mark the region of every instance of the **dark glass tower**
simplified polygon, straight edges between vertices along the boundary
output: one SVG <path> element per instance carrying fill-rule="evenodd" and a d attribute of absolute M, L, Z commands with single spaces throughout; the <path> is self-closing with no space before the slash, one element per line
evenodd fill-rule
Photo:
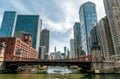
<path fill-rule="evenodd" d="M 41 31 L 40 46 L 45 46 L 46 48 L 46 54 L 50 53 L 49 52 L 49 43 L 50 35 L 50 31 L 46 28 Z"/>
<path fill-rule="evenodd" d="M 100 51 L 100 46 L 98 40 L 98 32 L 97 34 L 98 30 L 97 32 L 97 26 L 93 26 L 90 32 L 91 36 L 91 50 L 95 49 L 99 49 Z"/>
<path fill-rule="evenodd" d="M 39 48 L 39 44 L 40 40 L 39 42 L 40 38 L 40 31 L 41 27 L 42 27 L 40 23 L 41 23 L 40 20 L 39 15 L 18 15 L 17 18 L 16 26 L 15 31 L 15 33 L 17 33 L 21 31 L 27 33 L 28 33 L 32 35 L 32 47 L 36 49 L 38 52 L 39 50 L 38 51 Z"/>
<path fill-rule="evenodd" d="M 16 20 L 16 12 L 14 11 L 5 11 L 4 14 L 1 26 L 0 33 L 0 37 L 13 37 L 14 35 L 15 26 Z"/>
<path fill-rule="evenodd" d="M 91 2 L 87 2 L 85 3 L 81 6 L 79 11 L 80 23 L 81 36 L 82 50 L 87 54 L 85 55 L 89 55 L 91 53 L 90 44 L 91 44 L 90 37 L 91 37 L 90 32 L 92 26 L 96 26 L 97 19 L 96 8 L 95 4 Z"/>

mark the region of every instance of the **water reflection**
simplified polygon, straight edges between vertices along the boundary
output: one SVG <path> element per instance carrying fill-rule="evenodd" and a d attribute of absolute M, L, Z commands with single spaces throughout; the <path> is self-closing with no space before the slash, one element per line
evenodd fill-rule
<path fill-rule="evenodd" d="M 120 75 L 118 74 L 102 74 L 98 75 L 90 74 L 88 75 L 86 75 L 82 78 L 79 79 L 120 79 Z"/>
<path fill-rule="evenodd" d="M 0 79 L 120 79 L 120 75 L 118 74 L 109 74 L 95 75 L 91 74 L 93 75 L 78 74 L 0 74 Z"/>
<path fill-rule="evenodd" d="M 93 75 L 78 74 L 0 74 L 0 79 L 120 79 L 120 75 L 118 74 L 109 74 L 95 75 L 91 74 Z"/>
<path fill-rule="evenodd" d="M 60 74 L 62 75 L 58 74 L 0 74 L 0 79 L 80 79 L 84 76 L 81 74 Z"/>
<path fill-rule="evenodd" d="M 67 68 L 63 67 L 59 68 L 61 67 L 55 67 L 57 68 L 53 67 L 55 68 L 48 68 L 47 71 L 48 74 L 69 74 L 73 72 Z"/>
<path fill-rule="evenodd" d="M 72 74 L 72 70 L 70 70 L 67 68 L 61 68 L 55 67 L 57 68 L 48 68 L 47 72 L 49 73 L 47 74 L 0 74 L 0 79 L 120 79 L 120 75 L 118 74 L 103 74 L 99 75 L 89 74 L 79 74 L 81 73 L 77 74 Z"/>

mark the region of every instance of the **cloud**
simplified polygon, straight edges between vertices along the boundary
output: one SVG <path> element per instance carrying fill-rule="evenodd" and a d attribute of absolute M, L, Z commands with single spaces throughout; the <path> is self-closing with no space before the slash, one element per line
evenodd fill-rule
<path fill-rule="evenodd" d="M 56 3 L 60 9 L 61 10 L 63 11 L 61 15 L 64 15 L 66 17 L 64 18 L 63 16 L 64 20 L 64 21 L 59 22 L 55 22 L 54 20 L 49 18 L 49 17 L 44 16 L 43 18 L 42 16 L 43 22 L 43 26 L 46 27 L 47 27 L 53 31 L 59 32 L 63 33 L 71 29 L 73 29 L 74 22 L 79 21 L 79 13 L 78 15 L 79 8 L 79 4 L 76 5 L 74 4 L 78 2 L 75 0 L 74 1 L 72 0 L 69 1 L 65 0 L 57 1 L 59 0 L 53 0 L 55 1 L 55 5 Z M 54 13 L 55 12 L 57 11 L 53 11 L 53 15 Z M 58 11 L 58 15 L 59 17 L 59 13 Z M 51 17 L 55 17 L 57 16 L 53 16 Z M 63 17 L 59 18 L 59 19 L 63 19 L 61 18 Z"/>
<path fill-rule="evenodd" d="M 62 9 L 59 7 L 60 3 L 58 6 L 54 0 L 34 0 L 36 1 L 30 0 L 30 3 L 32 7 L 31 7 L 35 13 L 38 13 L 42 16 L 40 17 L 44 16 L 50 19 L 55 22 L 64 22 L 65 16 L 64 17 L 63 9 Z M 48 5 L 48 3 L 49 3 L 49 4 Z M 34 7 L 34 5 L 35 5 L 35 6 Z"/>
<path fill-rule="evenodd" d="M 56 22 L 46 17 L 46 19 L 42 19 L 47 21 L 43 24 L 46 24 L 46 28 L 47 27 L 53 31 L 60 32 L 62 33 L 56 34 L 54 33 L 55 38 L 53 39 L 51 40 L 55 40 L 54 43 L 56 45 L 60 47 L 59 50 L 60 50 L 61 48 L 62 50 L 66 43 L 66 46 L 69 46 L 69 41 L 72 37 L 73 39 L 73 26 L 75 22 L 79 22 L 79 9 L 82 4 L 88 1 L 89 0 L 82 1 L 75 0 L 71 0 L 67 1 L 68 0 L 61 0 L 59 3 L 58 0 L 55 0 L 57 5 L 62 9 L 64 14 L 62 15 L 65 15 L 65 21 L 63 22 L 56 23 Z M 103 3 L 102 2 L 101 0 L 97 1 L 99 0 L 90 0 L 92 2 L 96 4 L 96 8 L 98 17 L 98 20 L 100 20 L 100 18 L 105 16 Z M 68 36 L 63 36 L 67 31 L 69 32 Z M 51 37 L 53 38 L 53 36 Z M 62 41 L 62 45 L 61 43 Z M 62 40 L 63 39 L 65 40 Z"/>
<path fill-rule="evenodd" d="M 32 13 L 23 3 L 22 1 L 18 0 L 15 1 L 13 0 L 10 1 L 11 3 L 14 7 L 15 9 L 16 7 L 16 10 L 22 13 L 28 13 L 28 14 Z"/>
<path fill-rule="evenodd" d="M 50 37 L 51 41 L 50 39 L 51 45 L 50 43 L 51 47 L 51 48 L 56 46 L 58 49 L 59 52 L 61 50 L 62 52 L 65 45 L 68 49 L 70 45 L 68 44 L 70 44 L 70 40 L 72 32 L 71 28 L 70 30 L 66 31 L 66 32 L 61 34 L 60 32 L 56 32 L 52 31 L 50 35 L 52 35 Z M 54 51 L 52 48 L 51 51 Z"/>
<path fill-rule="evenodd" d="M 57 23 L 46 17 L 41 18 L 43 19 L 43 28 L 47 28 L 51 30 L 51 31 L 60 32 L 62 34 L 69 30 L 70 29 L 71 29 L 72 24 L 69 22 L 64 22 L 66 23 L 62 22 Z"/>
<path fill-rule="evenodd" d="M 63 50 L 64 44 L 61 42 L 55 39 L 52 39 L 50 43 L 50 45 L 52 44 L 52 46 L 50 46 L 50 50 L 50 52 L 54 52 L 54 47 L 56 46 L 57 47 L 57 51 L 62 51 L 63 53 Z"/>

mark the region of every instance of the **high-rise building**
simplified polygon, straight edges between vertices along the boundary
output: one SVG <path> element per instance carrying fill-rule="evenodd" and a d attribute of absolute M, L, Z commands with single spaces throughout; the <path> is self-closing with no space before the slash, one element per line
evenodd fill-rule
<path fill-rule="evenodd" d="M 40 46 L 39 51 L 39 57 L 37 58 L 41 59 L 45 59 L 46 47 L 44 46 Z"/>
<path fill-rule="evenodd" d="M 75 58 L 75 54 L 74 45 L 74 39 L 70 39 L 70 58 Z"/>
<path fill-rule="evenodd" d="M 90 2 L 87 2 L 82 5 L 81 6 L 79 12 L 80 26 L 81 37 L 82 49 L 86 54 L 87 55 L 91 54 L 90 43 L 91 45 L 90 37 L 91 39 L 90 33 L 91 27 L 96 25 L 97 21 L 96 6 L 94 3 Z"/>
<path fill-rule="evenodd" d="M 50 59 L 55 59 L 55 52 L 50 52 Z"/>
<path fill-rule="evenodd" d="M 91 35 L 91 48 L 92 50 L 97 48 L 101 49 L 100 48 L 98 37 L 98 33 L 97 26 L 93 26 L 91 29 L 90 33 Z"/>
<path fill-rule="evenodd" d="M 55 54 L 57 50 L 56 46 L 55 45 L 54 52 Z"/>
<path fill-rule="evenodd" d="M 0 33 L 0 37 L 13 37 L 14 36 L 15 26 L 17 16 L 15 11 L 5 11 L 4 14 L 1 26 Z"/>
<path fill-rule="evenodd" d="M 39 47 L 40 42 L 39 44 L 40 40 L 39 42 L 40 38 L 40 33 L 41 27 L 42 27 L 40 23 L 41 23 L 40 20 L 40 19 L 39 15 L 18 15 L 17 18 L 15 32 L 16 33 L 20 31 L 22 31 L 26 33 L 26 32 L 32 35 L 32 41 L 33 39 L 32 43 L 32 47 L 36 49 L 38 52 L 39 50 L 38 51 Z M 17 37 L 16 35 L 15 37 Z"/>
<path fill-rule="evenodd" d="M 70 57 L 70 52 L 68 48 L 67 50 L 67 59 L 71 58 Z"/>
<path fill-rule="evenodd" d="M 81 42 L 81 38 L 80 27 L 80 23 L 79 22 L 75 22 L 74 27 L 73 25 L 74 31 L 74 47 L 75 53 L 75 57 L 79 57 L 80 55 L 79 46 L 80 48 Z"/>
<path fill-rule="evenodd" d="M 98 40 L 98 36 L 97 31 L 98 33 L 97 28 L 97 26 L 93 26 L 91 29 L 90 33 L 91 35 L 91 44 L 99 44 Z"/>
<path fill-rule="evenodd" d="M 66 58 L 66 54 L 65 53 L 61 53 L 61 58 L 64 59 Z"/>
<path fill-rule="evenodd" d="M 57 51 L 55 54 L 55 59 L 61 59 L 61 51 Z"/>
<path fill-rule="evenodd" d="M 50 31 L 46 28 L 41 31 L 40 46 L 45 46 L 46 48 L 46 53 L 49 53 L 49 47 L 50 35 Z"/>
<path fill-rule="evenodd" d="M 108 21 L 108 17 L 107 16 L 103 18 L 99 21 L 99 22 L 97 26 L 98 30 L 97 28 L 99 35 L 99 37 L 100 41 L 99 39 L 100 43 L 101 49 L 104 57 L 107 58 L 110 56 L 114 55 L 114 50 L 112 38 L 110 30 L 109 22 Z"/>
<path fill-rule="evenodd" d="M 110 27 L 112 37 L 113 41 L 114 48 L 116 56 L 118 54 L 120 54 L 120 0 L 103 0 L 104 2 L 104 3 L 106 14 L 107 15 Z"/>
<path fill-rule="evenodd" d="M 67 47 L 66 46 L 64 47 L 65 59 L 67 56 Z"/>

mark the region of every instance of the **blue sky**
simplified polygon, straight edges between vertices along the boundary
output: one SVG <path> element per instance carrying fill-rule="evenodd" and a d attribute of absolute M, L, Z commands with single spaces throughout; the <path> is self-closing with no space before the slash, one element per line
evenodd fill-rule
<path fill-rule="evenodd" d="M 57 50 L 59 50 L 63 51 L 63 47 L 66 46 L 69 48 L 70 39 L 73 38 L 73 26 L 75 22 L 79 22 L 79 13 L 78 15 L 80 5 L 88 1 L 90 1 L 96 4 L 97 13 L 98 17 L 98 20 L 101 20 L 99 19 L 105 16 L 104 8 L 102 0 L 0 0 L 0 24 L 1 24 L 4 11 L 15 11 L 19 14 L 31 14 L 40 15 L 40 16 L 43 21 L 43 28 L 47 28 L 51 31 L 50 44 L 50 51 L 53 51 L 55 46 L 57 47 Z"/>

